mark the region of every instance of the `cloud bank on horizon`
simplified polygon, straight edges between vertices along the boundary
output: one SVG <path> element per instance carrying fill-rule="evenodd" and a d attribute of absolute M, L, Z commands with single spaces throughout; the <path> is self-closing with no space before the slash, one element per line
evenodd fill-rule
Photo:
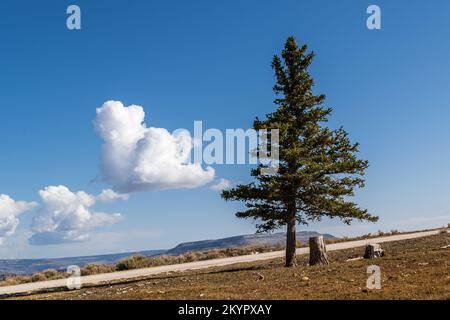
<path fill-rule="evenodd" d="M 104 181 L 111 184 L 113 189 L 121 193 L 130 193 L 140 191 L 154 191 L 166 189 L 193 188 L 202 186 L 212 181 L 215 175 L 215 170 L 211 166 L 204 169 L 199 163 L 189 164 L 193 141 L 188 131 L 181 131 L 171 134 L 164 128 L 147 127 L 145 123 L 145 112 L 141 106 L 133 105 L 126 107 L 119 101 L 107 101 L 97 111 L 95 126 L 98 134 L 104 140 L 101 156 L 101 174 Z"/>

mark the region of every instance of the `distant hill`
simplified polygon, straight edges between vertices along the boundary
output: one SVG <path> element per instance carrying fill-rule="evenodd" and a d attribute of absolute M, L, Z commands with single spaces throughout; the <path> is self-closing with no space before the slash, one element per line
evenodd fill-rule
<path fill-rule="evenodd" d="M 153 250 L 102 255 L 43 259 L 18 259 L 0 260 L 0 280 L 7 275 L 27 275 L 42 271 L 46 269 L 55 269 L 61 271 L 66 270 L 68 266 L 75 265 L 82 267 L 90 263 L 107 264 L 113 264 L 126 257 L 135 255 L 156 256 L 165 254 L 170 255 L 177 255 L 192 251 L 203 251 L 213 249 L 257 245 L 266 245 L 273 246 L 285 243 L 286 233 L 275 233 L 273 234 L 256 234 L 235 236 L 220 239 L 199 241 L 182 243 L 169 250 Z M 297 241 L 306 242 L 310 237 L 320 235 L 316 232 L 303 231 L 297 233 Z M 332 239 L 336 237 L 329 234 L 323 234 L 325 239 Z"/>
<path fill-rule="evenodd" d="M 256 245 L 267 245 L 272 246 L 285 244 L 286 238 L 286 233 L 274 233 L 272 234 L 255 234 L 235 236 L 220 239 L 199 241 L 182 243 L 167 251 L 166 254 L 176 255 L 191 251 L 201 251 L 219 248 L 223 248 Z M 310 237 L 317 236 L 321 234 L 313 231 L 303 231 L 301 232 L 297 232 L 297 241 L 303 242 L 307 242 Z M 325 239 L 332 239 L 336 237 L 329 234 L 323 234 Z"/>

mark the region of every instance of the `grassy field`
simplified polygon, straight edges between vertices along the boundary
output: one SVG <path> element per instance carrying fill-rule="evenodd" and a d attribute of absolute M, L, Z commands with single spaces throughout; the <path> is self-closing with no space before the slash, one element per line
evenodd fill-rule
<path fill-rule="evenodd" d="M 382 245 L 386 252 L 386 256 L 375 260 L 348 260 L 362 255 L 364 248 L 358 248 L 333 252 L 329 253 L 331 264 L 327 266 L 308 266 L 308 255 L 298 256 L 299 267 L 293 268 L 284 268 L 282 259 L 194 271 L 161 275 L 124 283 L 118 283 L 97 287 L 86 287 L 79 290 L 37 294 L 16 299 L 450 299 L 450 248 L 441 248 L 450 244 L 450 235 L 447 233 L 418 239 L 386 243 Z M 382 288 L 372 290 L 366 289 L 367 267 L 372 264 L 377 264 L 381 269 Z"/>

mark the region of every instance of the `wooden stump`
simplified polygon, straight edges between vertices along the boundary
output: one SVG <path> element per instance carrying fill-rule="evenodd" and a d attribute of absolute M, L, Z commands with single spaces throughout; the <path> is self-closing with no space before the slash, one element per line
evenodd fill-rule
<path fill-rule="evenodd" d="M 382 250 L 380 244 L 370 244 L 366 246 L 364 257 L 366 259 L 371 259 L 375 258 L 382 257 L 385 255 L 384 252 L 383 248 Z"/>
<path fill-rule="evenodd" d="M 310 255 L 309 264 L 310 266 L 319 264 L 320 265 L 325 265 L 329 264 L 329 261 L 326 254 L 326 247 L 324 241 L 323 236 L 318 236 L 316 237 L 311 237 L 309 240 Z"/>

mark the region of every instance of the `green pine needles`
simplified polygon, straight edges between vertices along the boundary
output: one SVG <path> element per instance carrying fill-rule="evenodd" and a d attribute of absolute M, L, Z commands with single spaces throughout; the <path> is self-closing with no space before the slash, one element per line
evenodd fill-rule
<path fill-rule="evenodd" d="M 240 218 L 251 218 L 256 220 L 258 232 L 270 231 L 287 225 L 286 266 L 295 266 L 295 234 L 296 224 L 306 224 L 311 221 L 319 221 L 323 217 L 338 218 L 348 225 L 355 219 L 376 222 L 379 218 L 372 215 L 350 200 L 356 187 L 364 187 L 363 175 L 368 166 L 368 161 L 357 158 L 358 143 L 351 143 L 346 132 L 343 128 L 332 130 L 323 125 L 331 115 L 332 108 L 323 106 L 325 95 L 315 95 L 312 91 L 314 82 L 307 70 L 313 60 L 314 52 L 307 52 L 307 45 L 299 47 L 293 37 L 288 37 L 281 57 L 275 56 L 272 62 L 272 67 L 275 72 L 276 83 L 273 89 L 276 95 L 275 103 L 278 108 L 272 113 L 267 114 L 264 120 L 256 119 L 253 126 L 255 130 L 279 129 L 279 171 L 273 174 L 262 173 L 260 169 L 265 168 L 268 164 L 261 164 L 250 173 L 256 181 L 246 185 L 239 185 L 232 189 L 223 191 L 222 196 L 225 200 L 244 201 L 247 209 L 235 214 Z"/>

